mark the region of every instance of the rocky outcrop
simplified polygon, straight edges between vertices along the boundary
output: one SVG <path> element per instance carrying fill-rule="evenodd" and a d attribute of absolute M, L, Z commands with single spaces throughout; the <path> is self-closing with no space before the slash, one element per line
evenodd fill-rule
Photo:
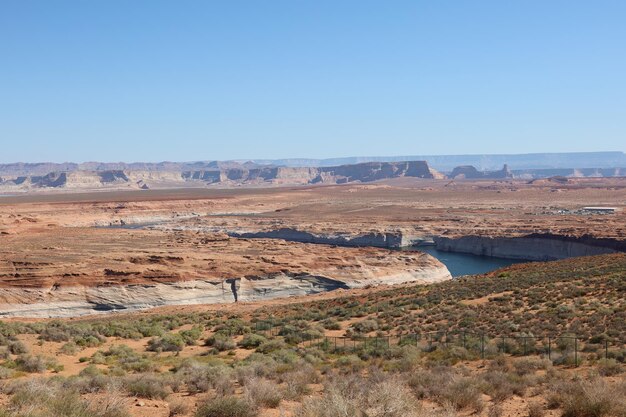
<path fill-rule="evenodd" d="M 437 249 L 450 252 L 470 253 L 477 255 L 527 260 L 541 261 L 563 259 L 574 257 L 614 253 L 620 251 L 626 251 L 626 244 L 623 242 L 611 241 L 607 238 L 605 243 L 598 239 L 575 238 L 565 236 L 536 234 L 520 237 L 465 236 L 453 238 L 447 237 L 435 237 L 434 239 Z"/>

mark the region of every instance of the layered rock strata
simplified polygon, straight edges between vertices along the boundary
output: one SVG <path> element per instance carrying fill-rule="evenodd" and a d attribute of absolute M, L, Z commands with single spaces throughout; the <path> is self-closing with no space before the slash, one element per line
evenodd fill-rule
<path fill-rule="evenodd" d="M 446 266 L 424 253 L 407 253 L 368 248 L 344 248 L 259 239 L 250 240 L 206 233 L 170 232 L 112 229 L 52 228 L 40 232 L 0 236 L 0 316 L 51 317 L 71 316 L 109 311 L 126 311 L 173 304 L 217 303 L 268 299 L 383 284 L 440 282 L 451 278 Z"/>

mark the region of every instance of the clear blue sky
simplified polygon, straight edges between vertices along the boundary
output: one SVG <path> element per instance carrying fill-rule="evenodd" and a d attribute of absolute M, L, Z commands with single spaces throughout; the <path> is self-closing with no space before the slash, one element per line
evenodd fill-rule
<path fill-rule="evenodd" d="M 0 0 L 0 162 L 31 161 L 146 161 L 423 154 L 512 153 L 562 151 L 626 150 L 626 1 L 541 0 L 393 1 L 344 0 L 190 1 L 126 1 Z"/>

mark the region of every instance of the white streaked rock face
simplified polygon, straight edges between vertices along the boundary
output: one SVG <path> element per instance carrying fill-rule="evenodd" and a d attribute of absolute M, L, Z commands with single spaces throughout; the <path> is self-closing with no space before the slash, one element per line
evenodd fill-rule
<path fill-rule="evenodd" d="M 0 297 L 8 302 L 0 305 L 0 316 L 9 317 L 29 317 L 33 318 L 68 317 L 102 313 L 134 311 L 168 305 L 210 304 L 268 300 L 275 298 L 307 295 L 340 289 L 360 288 L 371 285 L 407 283 L 411 282 L 424 284 L 439 282 L 451 279 L 451 275 L 445 266 L 439 265 L 413 269 L 387 276 L 367 277 L 346 282 L 328 277 L 308 275 L 300 275 L 294 276 L 281 273 L 262 277 L 235 278 L 222 281 L 195 280 L 165 283 L 86 287 L 80 286 L 54 289 L 50 288 L 0 288 Z"/>

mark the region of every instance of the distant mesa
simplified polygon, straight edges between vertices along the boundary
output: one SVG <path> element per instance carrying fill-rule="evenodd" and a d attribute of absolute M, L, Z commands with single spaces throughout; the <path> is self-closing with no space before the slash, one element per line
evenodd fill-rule
<path fill-rule="evenodd" d="M 215 186 L 220 187 L 337 184 L 364 183 L 397 178 L 450 179 L 519 179 L 531 181 L 539 179 L 552 178 L 551 182 L 559 182 L 559 178 L 592 177 L 613 177 L 626 176 L 626 168 L 595 168 L 561 167 L 567 161 L 579 162 L 581 155 L 587 155 L 590 161 L 604 166 L 610 163 L 619 163 L 622 153 L 512 155 L 515 167 L 505 162 L 500 170 L 484 170 L 485 165 L 491 166 L 494 160 L 502 160 L 504 156 L 484 156 L 483 160 L 490 163 L 472 164 L 459 164 L 450 170 L 440 171 L 424 160 L 380 161 L 367 158 L 336 159 L 336 161 L 348 160 L 365 161 L 349 164 L 325 165 L 328 161 L 311 160 L 311 166 L 299 166 L 296 160 L 283 160 L 284 165 L 260 163 L 272 161 L 215 161 L 139 163 L 112 163 L 90 162 L 80 164 L 26 163 L 0 164 L 0 192 L 20 192 L 42 189 L 142 189 Z M 435 166 L 445 166 L 453 161 L 475 161 L 477 156 L 432 156 Z M 535 169 L 531 164 L 532 156 L 546 164 Z M 547 168 L 549 161 L 557 161 Z"/>
<path fill-rule="evenodd" d="M 506 163 L 500 171 L 479 171 L 473 166 L 469 165 L 456 167 L 449 176 L 450 178 L 455 179 L 467 178 L 468 179 L 490 178 L 494 179 L 509 178 L 513 178 L 513 175 Z"/>
<path fill-rule="evenodd" d="M 371 162 L 330 167 L 291 167 L 259 166 L 250 162 L 239 164 L 233 162 L 201 164 L 203 169 L 181 171 L 173 166 L 170 170 L 83 170 L 64 172 L 51 172 L 44 175 L 34 175 L 6 178 L 0 181 L 0 188 L 6 190 L 23 190 L 49 188 L 84 189 L 104 187 L 146 189 L 152 188 L 153 184 L 159 186 L 188 186 L 219 185 L 226 186 L 249 185 L 294 185 L 362 183 L 401 177 L 428 178 L 445 178 L 442 174 L 433 169 L 424 161 L 405 161 L 401 162 Z"/>

